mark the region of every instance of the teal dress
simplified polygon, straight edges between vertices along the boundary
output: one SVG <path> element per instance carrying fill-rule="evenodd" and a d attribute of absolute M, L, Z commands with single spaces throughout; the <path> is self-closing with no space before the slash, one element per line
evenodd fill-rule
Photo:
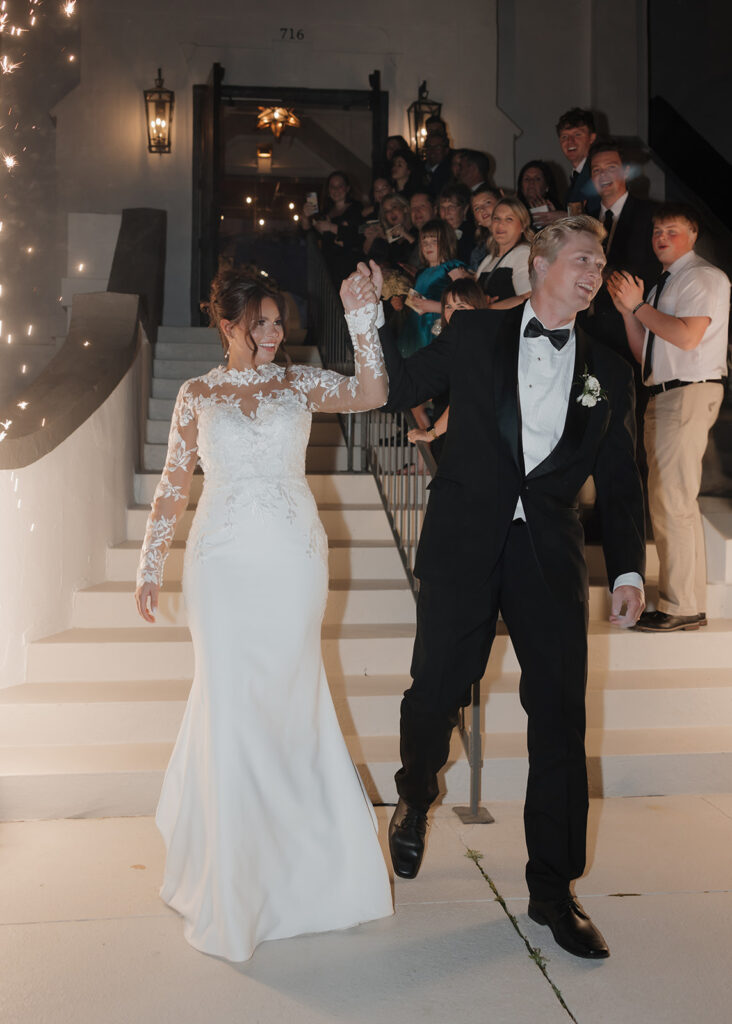
<path fill-rule="evenodd" d="M 439 313 L 427 313 L 420 315 L 407 307 L 403 327 L 398 336 L 398 346 L 401 356 L 407 357 L 430 344 L 434 339 L 432 333 L 433 325 L 440 315 Z M 439 302 L 445 289 L 451 282 L 449 272 L 457 268 L 466 268 L 461 260 L 453 259 L 444 262 L 435 267 L 426 267 L 419 271 L 414 284 L 414 290 L 427 299 Z"/>

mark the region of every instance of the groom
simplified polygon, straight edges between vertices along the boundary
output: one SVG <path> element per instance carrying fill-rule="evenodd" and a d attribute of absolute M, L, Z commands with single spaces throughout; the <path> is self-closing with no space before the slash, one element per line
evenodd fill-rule
<path fill-rule="evenodd" d="M 631 627 L 643 610 L 644 520 L 641 486 L 635 463 L 634 393 L 630 367 L 610 350 L 594 345 L 575 323 L 576 314 L 588 306 L 602 283 L 604 229 L 593 217 L 575 216 L 555 222 L 536 235 L 530 253 L 531 298 L 511 311 L 458 311 L 438 340 L 408 360 L 401 359 L 385 327 L 381 334 L 390 384 L 387 409 L 408 409 L 449 390 L 450 424 L 423 525 L 415 569 L 420 585 L 411 685 L 401 706 L 401 767 L 396 776 L 399 801 L 390 826 L 390 849 L 396 874 L 415 878 L 423 856 L 427 809 L 438 795 L 437 774 L 446 761 L 459 707 L 469 702 L 472 682 L 483 677 L 501 612 L 521 667 L 520 700 L 528 716 L 529 773 L 524 816 L 528 859 L 529 917 L 550 927 L 558 944 L 578 957 L 608 957 L 606 942 L 570 892 L 570 883 L 584 872 L 588 795 L 584 745 L 587 660 L 588 582 L 576 496 L 589 475 L 594 476 L 612 604 L 611 623 Z M 378 269 L 372 264 L 373 284 L 379 290 Z"/>

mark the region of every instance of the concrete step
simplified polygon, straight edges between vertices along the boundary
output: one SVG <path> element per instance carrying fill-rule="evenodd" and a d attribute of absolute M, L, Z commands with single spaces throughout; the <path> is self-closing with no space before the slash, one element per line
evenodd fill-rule
<path fill-rule="evenodd" d="M 154 814 L 172 743 L 151 743 L 85 746 L 20 746 L 0 748 L 0 776 L 3 788 L 2 820 L 139 815 Z M 701 729 L 667 729 L 608 732 L 587 731 L 588 764 L 591 796 L 639 796 L 702 792 L 729 792 L 731 730 L 724 728 Z M 483 802 L 520 799 L 525 791 L 527 769 L 524 732 L 489 736 L 484 746 L 482 781 Z M 345 742 L 373 802 L 395 803 L 396 797 L 393 775 L 399 765 L 399 741 L 397 736 L 357 737 L 347 733 Z M 441 796 L 448 802 L 464 802 L 468 798 L 469 770 L 458 736 L 454 733 L 448 762 L 441 776 Z"/>
<path fill-rule="evenodd" d="M 384 510 L 381 505 L 356 506 L 332 505 L 323 502 L 319 506 L 319 515 L 329 538 L 341 540 L 377 540 L 385 542 L 393 541 L 393 536 Z M 126 519 L 127 527 L 127 539 L 142 541 L 150 509 L 141 505 L 127 509 Z M 176 536 L 181 541 L 187 538 L 194 515 L 193 510 L 187 509 L 177 523 Z"/>
<path fill-rule="evenodd" d="M 306 461 L 306 471 L 330 473 L 337 472 L 344 472 L 348 470 L 348 452 L 344 445 L 335 446 L 329 445 L 311 445 L 307 448 Z M 144 466 L 147 471 L 162 471 L 165 462 L 166 444 L 146 444 L 144 446 Z M 356 464 L 359 465 L 360 457 L 357 452 Z"/>
<path fill-rule="evenodd" d="M 403 566 L 398 552 L 393 542 L 364 542 L 330 541 L 329 546 L 329 573 L 331 580 L 345 580 L 350 578 L 363 580 L 384 579 L 396 579 L 403 573 Z M 140 543 L 136 541 L 127 541 L 107 549 L 107 579 L 111 581 L 134 580 L 140 554 Z M 165 567 L 165 584 L 181 579 L 183 570 L 184 542 L 174 540 Z"/>
<path fill-rule="evenodd" d="M 350 624 L 376 624 L 383 621 L 408 622 L 415 615 L 415 602 L 406 578 L 401 579 L 364 581 L 339 581 L 332 586 L 328 598 L 324 620 L 327 625 Z M 106 582 L 75 593 L 71 627 L 88 629 L 105 628 L 112 622 L 117 627 L 135 627 L 141 623 L 134 601 L 134 582 Z M 161 594 L 155 629 L 173 626 L 187 626 L 187 616 L 180 583 L 167 583 Z"/>
<path fill-rule="evenodd" d="M 721 582 L 732 583 L 732 498 L 704 497 L 699 500 L 703 516 L 707 561 L 708 577 L 709 582 Z"/>
<path fill-rule="evenodd" d="M 129 628 L 69 629 L 38 641 L 28 646 L 27 682 L 83 682 L 97 680 L 124 680 L 141 674 L 150 679 L 189 678 L 193 671 L 193 649 L 186 628 L 162 626 L 155 628 L 142 625 Z M 729 668 L 729 654 L 732 643 L 732 621 L 716 620 L 703 630 L 660 635 L 621 630 L 602 622 L 590 623 L 589 663 L 591 670 L 695 669 Z M 414 626 L 411 621 L 403 623 L 325 625 L 322 630 L 324 662 L 328 673 L 377 675 L 403 672 L 411 662 Z M 494 641 L 492 670 L 515 675 L 519 668 L 509 637 L 502 630 Z"/>
<path fill-rule="evenodd" d="M 142 624 L 134 628 L 69 629 L 30 645 L 26 677 L 28 682 L 86 682 L 96 680 L 120 681 L 142 675 L 150 679 L 186 678 L 193 675 L 193 650 L 187 629 L 180 627 L 147 628 Z M 325 671 L 349 674 L 387 674 L 396 666 L 400 668 L 410 663 L 414 628 L 408 624 L 324 626 L 322 631 Z"/>
<path fill-rule="evenodd" d="M 307 476 L 307 483 L 319 504 L 324 502 L 334 504 L 340 502 L 353 505 L 362 504 L 374 504 L 380 501 L 378 489 L 372 475 L 368 473 L 339 473 L 337 474 L 313 474 Z M 159 472 L 137 473 L 134 480 L 134 496 L 137 503 L 143 505 L 149 505 L 160 477 Z M 203 474 L 197 472 L 192 479 L 190 495 L 191 502 L 195 504 L 200 499 L 204 480 Z"/>
<path fill-rule="evenodd" d="M 344 436 L 340 424 L 336 421 L 328 422 L 312 422 L 310 437 L 310 445 L 341 445 L 345 444 Z M 147 443 L 167 445 L 170 426 L 170 420 L 163 420 L 147 419 L 145 437 Z"/>
<path fill-rule="evenodd" d="M 34 745 L 67 745 L 172 742 L 177 734 L 191 682 L 186 679 L 164 679 L 25 684 L 0 691 L 0 746 L 15 746 L 19 736 L 32 737 Z M 732 728 L 732 681 L 726 668 L 700 671 L 681 670 L 603 673 L 593 671 L 588 682 L 587 707 L 588 729 L 613 733 L 629 730 Z M 341 725 L 347 733 L 360 736 L 394 736 L 398 730 L 401 697 L 411 682 L 407 675 L 332 677 L 329 684 Z M 518 697 L 519 675 L 511 675 L 495 679 L 485 678 L 481 694 L 481 726 L 488 748 L 498 734 L 525 732 L 527 720 Z"/>

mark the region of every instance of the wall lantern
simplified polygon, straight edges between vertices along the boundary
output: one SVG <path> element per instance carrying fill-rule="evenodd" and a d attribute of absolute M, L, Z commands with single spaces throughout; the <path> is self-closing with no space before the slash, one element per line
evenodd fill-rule
<path fill-rule="evenodd" d="M 259 107 L 259 112 L 257 122 L 257 129 L 270 128 L 278 141 L 286 127 L 296 128 L 300 127 L 300 121 L 291 109 L 276 106 L 274 107 Z"/>
<path fill-rule="evenodd" d="M 174 103 L 174 91 L 163 88 L 163 79 L 161 69 L 158 69 L 158 76 L 155 81 L 155 88 L 144 90 L 144 98 L 146 113 L 148 144 L 148 151 L 152 153 L 171 153 L 171 126 Z"/>
<path fill-rule="evenodd" d="M 418 154 L 423 155 L 423 150 L 427 135 L 426 123 L 429 118 L 441 116 L 442 103 L 429 100 L 426 81 L 423 81 L 419 87 L 417 100 L 411 103 L 407 112 L 411 145 Z"/>

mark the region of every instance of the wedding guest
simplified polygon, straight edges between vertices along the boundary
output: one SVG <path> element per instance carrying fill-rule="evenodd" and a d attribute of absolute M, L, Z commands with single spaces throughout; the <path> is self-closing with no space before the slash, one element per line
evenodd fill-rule
<path fill-rule="evenodd" d="M 541 226 L 534 220 L 535 214 L 559 210 L 560 204 L 557 196 L 553 173 L 548 165 L 544 161 L 534 160 L 525 164 L 519 172 L 518 181 L 517 196 L 529 210 L 532 218 L 532 227 L 536 230 Z"/>
<path fill-rule="evenodd" d="M 439 195 L 438 212 L 439 218 L 447 223 L 455 233 L 457 248 L 457 257 L 467 265 L 473 246 L 473 227 L 468 218 L 468 211 L 470 207 L 470 191 L 466 186 L 458 183 L 446 186 Z"/>
<path fill-rule="evenodd" d="M 362 215 L 364 219 L 378 219 L 380 211 L 380 205 L 383 199 L 388 195 L 392 194 L 393 190 L 391 182 L 389 178 L 384 176 L 376 176 L 373 180 L 369 195 L 369 200 L 366 206 L 362 210 Z"/>
<path fill-rule="evenodd" d="M 362 219 L 360 203 L 353 197 L 350 183 L 346 174 L 338 170 L 332 172 L 327 179 L 319 213 L 316 204 L 308 199 L 302 209 L 301 227 L 305 230 L 313 229 L 320 237 L 323 257 L 332 279 L 338 286 L 354 269 L 361 255 L 362 243 L 359 227 Z"/>
<path fill-rule="evenodd" d="M 475 271 L 488 254 L 488 244 L 491 238 L 491 223 L 493 210 L 502 197 L 500 191 L 487 185 L 482 185 L 477 188 L 471 197 L 471 208 L 476 226 L 474 234 L 475 243 L 468 262 L 469 269 Z"/>
<path fill-rule="evenodd" d="M 610 293 L 623 318 L 631 350 L 642 368 L 642 377 L 649 396 L 645 417 L 644 438 L 649 471 L 648 487 L 650 515 L 659 558 L 659 598 L 656 610 L 642 614 L 638 622 L 638 630 L 663 633 L 696 629 L 706 625 L 707 574 L 704 533 L 698 501 L 703 459 L 710 430 L 718 416 L 727 377 L 728 330 L 730 303 L 730 282 L 726 275 L 694 252 L 700 224 L 696 212 L 684 203 L 666 203 L 657 208 L 653 217 L 653 249 L 664 271 L 645 299 L 643 281 L 627 272 L 616 272 L 607 280 Z"/>
<path fill-rule="evenodd" d="M 424 147 L 425 157 L 425 166 L 430 194 L 436 198 L 441 191 L 451 180 L 452 175 L 451 170 L 452 156 L 446 136 L 440 134 L 429 134 L 426 139 Z"/>
<path fill-rule="evenodd" d="M 489 303 L 518 296 L 526 297 L 530 291 L 529 270 L 530 245 L 534 237 L 528 210 L 517 198 L 509 197 L 500 200 L 494 208 L 491 223 L 492 237 L 488 247 L 490 253 L 479 266 L 476 272 L 478 281 L 485 294 L 489 297 Z"/>
<path fill-rule="evenodd" d="M 410 148 L 406 139 L 400 135 L 392 135 L 387 138 L 384 151 L 384 162 L 386 166 L 389 166 L 397 152 L 401 150 L 409 150 Z"/>
<path fill-rule="evenodd" d="M 446 221 L 438 219 L 427 222 L 419 232 L 422 265 L 414 284 L 414 293 L 409 300 L 410 310 L 398 342 L 400 351 L 406 357 L 432 342 L 432 327 L 441 313 L 441 296 L 445 288 L 454 277 L 462 276 L 466 270 L 464 263 L 456 258 L 456 241 L 454 231 Z"/>
<path fill-rule="evenodd" d="M 364 244 L 364 251 L 381 266 L 396 269 L 403 263 L 407 261 L 418 238 L 418 232 L 413 230 L 410 218 L 410 205 L 401 195 L 392 195 L 385 198 L 382 203 L 380 220 L 381 236 L 376 238 L 367 250 Z"/>
<path fill-rule="evenodd" d="M 607 260 L 606 279 L 615 271 L 621 270 L 641 279 L 644 284 L 644 293 L 648 292 L 662 270 L 654 251 L 652 242 L 654 203 L 629 194 L 627 184 L 630 168 L 619 143 L 611 138 L 594 143 L 589 156 L 591 178 L 599 195 L 599 205 L 595 213 L 607 232 L 604 248 Z M 622 316 L 615 307 L 605 283 L 589 309 L 580 316 L 580 320 L 593 338 L 614 349 L 634 367 L 638 365 L 630 349 Z M 637 381 L 641 395 L 643 389 L 638 370 Z"/>
<path fill-rule="evenodd" d="M 460 167 L 459 181 L 472 192 L 476 191 L 479 186 L 489 183 L 490 169 L 490 159 L 486 154 L 480 151 L 469 149 L 463 149 Z"/>
<path fill-rule="evenodd" d="M 566 210 L 571 216 L 584 212 L 587 202 L 596 202 L 597 194 L 590 177 L 590 168 L 587 160 L 590 148 L 596 137 L 594 117 L 591 111 L 578 108 L 572 108 L 560 116 L 556 126 L 556 131 L 562 152 L 571 165 L 570 183 L 564 204 Z M 566 212 L 560 209 L 536 214 L 533 219 L 537 226 L 543 227 L 566 216 Z"/>
<path fill-rule="evenodd" d="M 414 193 L 410 199 L 410 217 L 413 227 L 418 231 L 429 221 L 435 218 L 436 211 L 432 196 L 427 192 L 423 191 Z M 418 237 L 403 267 L 406 272 L 412 273 L 414 277 L 421 264 L 421 253 Z"/>
<path fill-rule="evenodd" d="M 415 192 L 424 188 L 423 172 L 421 162 L 410 149 L 400 149 L 394 155 L 390 164 L 390 174 L 393 185 L 394 191 L 408 200 Z"/>

